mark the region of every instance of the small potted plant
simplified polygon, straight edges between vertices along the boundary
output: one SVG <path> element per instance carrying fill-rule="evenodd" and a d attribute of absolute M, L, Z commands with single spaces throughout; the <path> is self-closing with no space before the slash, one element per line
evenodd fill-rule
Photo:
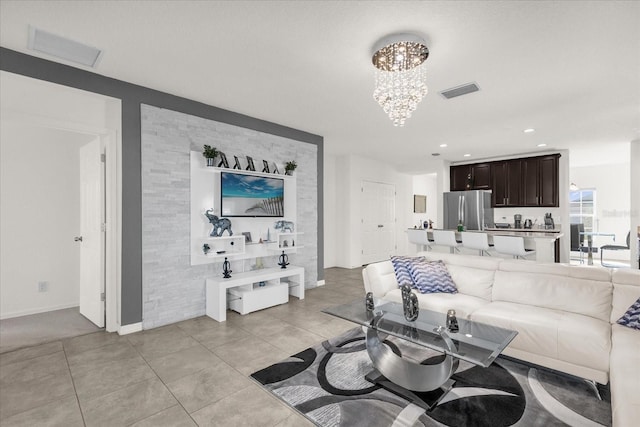
<path fill-rule="evenodd" d="M 293 161 L 289 161 L 285 163 L 285 174 L 290 176 L 293 175 L 293 171 L 297 168 L 297 164 L 295 160 Z"/>
<path fill-rule="evenodd" d="M 206 158 L 207 166 L 212 167 L 214 166 L 214 160 L 217 155 L 218 155 L 218 150 L 214 147 L 209 146 L 211 145 L 204 145 L 204 147 L 203 156 Z"/>

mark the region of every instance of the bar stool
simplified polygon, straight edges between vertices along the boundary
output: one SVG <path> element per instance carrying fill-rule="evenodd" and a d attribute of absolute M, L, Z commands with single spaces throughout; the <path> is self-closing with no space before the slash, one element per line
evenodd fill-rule
<path fill-rule="evenodd" d="M 483 255 L 491 256 L 488 251 L 489 249 L 488 236 L 486 233 L 472 232 L 461 232 L 462 242 L 462 246 L 465 248 L 478 250 L 480 256 L 485 256 Z"/>
<path fill-rule="evenodd" d="M 424 250 L 428 251 L 432 249 L 430 245 L 432 242 L 428 240 L 427 230 L 423 229 L 407 229 L 408 238 L 409 242 L 418 245 Z"/>
<path fill-rule="evenodd" d="M 493 242 L 495 251 L 502 254 L 511 255 L 516 259 L 523 259 L 527 256 L 535 253 L 535 250 L 526 250 L 524 247 L 524 237 L 508 236 L 493 236 Z"/>
<path fill-rule="evenodd" d="M 434 244 L 441 246 L 446 246 L 450 247 L 450 252 L 453 253 L 456 251 L 459 252 L 459 248 L 460 244 L 456 240 L 455 236 L 455 232 L 450 230 L 434 230 L 433 232 Z"/>

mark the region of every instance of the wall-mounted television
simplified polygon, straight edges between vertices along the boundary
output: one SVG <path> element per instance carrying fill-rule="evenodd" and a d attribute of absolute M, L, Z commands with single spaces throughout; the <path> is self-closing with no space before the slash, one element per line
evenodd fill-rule
<path fill-rule="evenodd" d="M 284 180 L 280 178 L 265 177 L 227 172 L 221 172 L 221 210 L 222 216 L 231 217 L 284 217 Z"/>

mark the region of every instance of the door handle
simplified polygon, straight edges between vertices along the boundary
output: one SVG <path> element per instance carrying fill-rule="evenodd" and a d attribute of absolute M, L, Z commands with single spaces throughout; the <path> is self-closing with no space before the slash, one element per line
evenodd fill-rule
<path fill-rule="evenodd" d="M 81 236 L 76 236 L 78 237 L 74 237 L 74 241 L 77 242 L 81 242 L 83 241 L 83 237 Z"/>
<path fill-rule="evenodd" d="M 385 227 L 384 226 L 380 224 L 376 227 L 381 228 Z"/>

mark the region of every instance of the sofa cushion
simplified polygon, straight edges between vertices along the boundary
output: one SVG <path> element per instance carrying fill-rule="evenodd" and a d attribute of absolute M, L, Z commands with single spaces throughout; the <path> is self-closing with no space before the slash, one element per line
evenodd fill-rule
<path fill-rule="evenodd" d="M 617 323 L 623 326 L 638 330 L 640 330 L 640 297 L 634 304 L 632 304 L 622 317 L 618 319 Z"/>
<path fill-rule="evenodd" d="M 481 298 L 491 302 L 492 289 L 495 273 L 500 262 L 496 258 L 471 255 L 450 254 L 433 252 L 419 252 L 428 261 L 442 260 L 445 264 L 459 292 L 460 293 Z"/>
<path fill-rule="evenodd" d="M 612 272 L 612 281 L 614 287 L 610 323 L 616 323 L 617 321 L 640 296 L 640 270 L 624 269 L 619 269 Z"/>
<path fill-rule="evenodd" d="M 602 320 L 609 321 L 610 317 L 612 298 L 612 285 L 610 281 L 591 280 L 569 276 L 568 274 L 544 274 L 531 272 L 509 271 L 503 271 L 501 265 L 500 270 L 496 271 L 494 283 L 492 290 L 492 300 L 512 303 L 573 313 L 592 317 Z M 563 271 L 559 267 L 557 271 Z M 571 267 L 566 267 L 565 271 Z"/>
<path fill-rule="evenodd" d="M 457 289 L 445 265 L 442 261 L 428 261 L 424 260 L 418 261 L 409 264 L 409 271 L 415 288 L 421 293 L 457 293 Z"/>
<path fill-rule="evenodd" d="M 391 262 L 393 266 L 397 282 L 399 286 L 406 285 L 413 287 L 414 283 L 410 272 L 410 268 L 415 262 L 424 261 L 424 257 L 391 256 Z"/>
<path fill-rule="evenodd" d="M 423 309 L 443 313 L 443 317 L 450 308 L 456 310 L 456 316 L 460 318 L 469 318 L 469 314 L 489 303 L 484 299 L 459 293 L 455 294 L 445 293 L 438 293 L 424 294 L 416 293 L 419 303 L 419 309 Z M 401 289 L 396 289 L 384 295 L 385 300 L 402 303 Z"/>
<path fill-rule="evenodd" d="M 365 290 L 367 292 L 372 292 L 375 297 L 382 298 L 391 290 L 398 289 L 398 285 L 393 266 L 390 260 L 384 261 L 367 265 L 362 271 Z"/>
<path fill-rule="evenodd" d="M 613 323 L 612 328 L 612 345 L 610 357 L 610 363 L 611 367 L 610 376 L 611 397 L 613 426 L 628 426 L 637 425 L 640 415 L 640 393 L 638 393 L 638 384 L 640 384 L 640 342 L 640 334 L 636 331 Z"/>
<path fill-rule="evenodd" d="M 519 260 L 505 260 L 500 263 L 498 270 L 505 271 L 528 273 L 547 274 L 551 275 L 571 277 L 579 279 L 586 279 L 605 282 L 611 282 L 611 273 L 609 269 L 598 268 L 591 266 L 579 266 L 556 263 L 526 263 Z"/>
<path fill-rule="evenodd" d="M 592 317 L 554 309 L 501 301 L 496 301 L 488 304 L 471 313 L 471 319 L 477 321 L 517 331 L 519 333 L 509 346 L 519 350 L 541 355 L 604 372 L 609 372 L 610 330 L 610 325 L 608 321 L 596 319 Z"/>

